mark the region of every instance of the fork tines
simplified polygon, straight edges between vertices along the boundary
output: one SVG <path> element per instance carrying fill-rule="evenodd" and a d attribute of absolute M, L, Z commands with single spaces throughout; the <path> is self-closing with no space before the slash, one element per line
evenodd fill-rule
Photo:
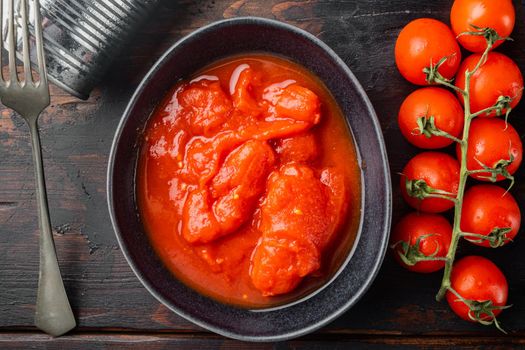
<path fill-rule="evenodd" d="M 42 84 L 47 85 L 46 69 L 45 65 L 43 39 L 39 0 L 0 0 L 0 22 L 3 27 L 0 39 L 0 62 L 2 62 L 2 52 L 4 47 L 8 52 L 8 65 L 9 73 L 8 78 L 4 79 L 3 74 L 0 74 L 0 84 L 7 86 L 16 83 L 23 87 L 28 83 L 38 85 Z M 36 66 L 39 77 L 39 81 L 35 82 L 32 75 L 30 53 L 31 49 L 30 44 L 30 27 L 34 28 Z M 23 66 L 23 80 L 18 78 L 16 62 L 17 57 L 22 60 Z M 21 50 L 19 50 L 19 38 L 21 38 Z M 4 22 L 4 12 L 6 12 L 6 19 Z M 32 18 L 28 15 L 31 9 Z M 30 25 L 31 22 L 37 25 Z"/>

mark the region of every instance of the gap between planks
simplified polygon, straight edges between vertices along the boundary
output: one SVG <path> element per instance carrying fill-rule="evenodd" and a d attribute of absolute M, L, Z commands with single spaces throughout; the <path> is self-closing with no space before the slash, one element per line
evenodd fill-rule
<path fill-rule="evenodd" d="M 308 343 L 313 342 L 362 342 L 374 344 L 397 344 L 414 345 L 418 344 L 437 345 L 454 345 L 461 346 L 481 344 L 488 345 L 518 344 L 525 345 L 525 333 L 521 332 L 508 335 L 496 335 L 483 333 L 410 335 L 376 331 L 359 331 L 343 330 L 310 334 L 291 341 Z M 150 340 L 232 340 L 210 332 L 185 330 L 169 331 L 134 331 L 114 329 L 100 330 L 82 330 L 72 332 L 65 336 L 54 339 L 47 335 L 32 329 L 0 329 L 0 343 L 17 341 L 22 342 L 37 342 L 57 340 L 66 341 L 70 340 L 92 342 L 105 342 L 112 341 L 133 342 Z"/>

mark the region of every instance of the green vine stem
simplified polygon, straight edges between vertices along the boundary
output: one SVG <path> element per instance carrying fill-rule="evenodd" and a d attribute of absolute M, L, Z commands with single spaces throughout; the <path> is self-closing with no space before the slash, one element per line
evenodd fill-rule
<path fill-rule="evenodd" d="M 491 300 L 484 301 L 478 302 L 480 301 L 469 300 L 462 297 L 458 292 L 451 288 L 449 290 L 457 299 L 454 301 L 458 302 L 462 302 L 470 308 L 468 315 L 471 320 L 479 323 L 485 325 L 490 325 L 494 324 L 498 330 L 506 334 L 508 333 L 502 328 L 497 319 L 494 311 L 499 310 L 503 310 L 511 307 L 511 305 L 499 306 L 494 306 Z"/>
<path fill-rule="evenodd" d="M 468 140 L 471 122 L 474 117 L 471 112 L 470 107 L 470 83 L 472 77 L 486 60 L 489 52 L 493 45 L 493 40 L 487 40 L 487 47 L 477 64 L 472 71 L 465 71 L 465 89 L 461 92 L 464 99 L 464 126 L 462 139 L 459 144 L 461 153 L 460 176 L 459 184 L 454 209 L 454 217 L 452 237 L 448 253 L 447 253 L 444 272 L 440 288 L 436 296 L 436 301 L 441 301 L 444 297 L 447 291 L 451 289 L 451 283 L 450 278 L 458 244 L 462 234 L 460 225 L 463 205 L 463 200 L 466 184 L 469 174 L 467 167 L 467 158 Z M 439 80 L 435 82 L 441 83 Z"/>
<path fill-rule="evenodd" d="M 472 242 L 477 243 L 481 243 L 485 241 L 488 242 L 491 248 L 497 248 L 503 246 L 508 242 L 513 240 L 509 238 L 508 239 L 507 234 L 513 230 L 509 227 L 503 228 L 495 227 L 488 235 L 484 235 L 473 233 L 466 232 L 462 232 L 461 235 L 466 239 Z"/>
<path fill-rule="evenodd" d="M 454 85 L 451 80 L 444 78 L 437 70 L 449 57 L 444 58 L 435 64 L 431 63 L 429 67 L 424 69 L 429 84 L 439 84 L 451 88 L 464 98 L 464 125 L 462 139 L 453 138 L 449 137 L 459 144 L 461 157 L 459 186 L 455 197 L 447 193 L 442 193 L 438 190 L 430 187 L 422 180 L 411 180 L 406 182 L 407 192 L 412 196 L 418 198 L 441 198 L 450 200 L 454 202 L 454 217 L 452 237 L 448 253 L 445 258 L 438 259 L 446 261 L 440 288 L 436 296 L 436 301 L 441 301 L 447 292 L 454 294 L 459 302 L 464 302 L 470 309 L 469 315 L 471 319 L 485 325 L 493 324 L 499 329 L 503 331 L 495 317 L 493 310 L 505 309 L 509 306 L 493 306 L 491 301 L 478 301 L 463 299 L 451 286 L 451 275 L 458 245 L 461 238 L 477 242 L 487 241 L 491 247 L 496 248 L 507 242 L 506 234 L 510 232 L 510 228 L 495 228 L 489 235 L 483 235 L 472 233 L 462 232 L 460 227 L 463 204 L 463 199 L 468 176 L 474 174 L 488 173 L 487 180 L 496 181 L 498 175 L 502 176 L 511 181 L 511 187 L 515 179 L 507 172 L 507 167 L 514 160 L 511 154 L 508 160 L 501 160 L 491 167 L 481 164 L 482 170 L 468 170 L 467 165 L 467 154 L 469 133 L 472 120 L 476 117 L 494 112 L 499 116 L 504 114 L 506 120 L 511 110 L 510 105 L 512 98 L 501 95 L 493 106 L 471 114 L 470 101 L 470 90 L 471 78 L 486 61 L 489 53 L 496 41 L 509 39 L 500 37 L 493 29 L 472 27 L 477 31 L 465 33 L 475 35 L 484 36 L 487 42 L 487 46 L 479 61 L 472 71 L 465 71 L 465 83 L 464 90 Z M 428 137 L 433 136 L 448 136 L 441 133 L 435 126 L 434 120 L 426 117 L 417 121 L 420 133 Z M 404 247 L 403 252 L 410 257 L 409 262 L 414 262 L 421 258 L 412 247 Z M 434 257 L 427 257 L 430 259 L 439 260 Z"/>
<path fill-rule="evenodd" d="M 437 198 L 444 199 L 452 201 L 456 201 L 454 194 L 449 192 L 436 189 L 428 185 L 425 180 L 419 179 L 409 180 L 408 177 L 405 181 L 406 190 L 408 195 L 421 200 L 427 198 Z"/>
<path fill-rule="evenodd" d="M 497 101 L 495 105 L 479 111 L 475 113 L 472 114 L 472 117 L 476 117 L 481 115 L 490 114 L 490 113 L 495 111 L 497 116 L 501 116 L 504 110 L 505 112 L 505 121 L 507 121 L 509 115 L 512 109 L 511 104 L 511 103 L 515 98 L 516 97 L 512 98 L 508 96 L 500 96 Z"/>
<path fill-rule="evenodd" d="M 399 241 L 395 243 L 390 246 L 391 249 L 396 249 L 399 245 L 400 249 L 397 253 L 399 257 L 406 265 L 411 266 L 415 266 L 418 262 L 427 261 L 434 261 L 441 260 L 445 262 L 446 258 L 436 256 L 440 248 L 439 244 L 437 245 L 435 250 L 432 254 L 427 256 L 420 250 L 421 246 L 421 241 L 427 238 L 436 235 L 432 233 L 430 234 L 423 235 L 417 238 L 416 242 L 412 245 L 408 242 L 403 241 Z"/>
<path fill-rule="evenodd" d="M 423 135 L 427 138 L 434 136 L 436 136 L 448 138 L 456 142 L 461 142 L 461 140 L 442 130 L 436 127 L 435 122 L 435 117 L 431 115 L 429 116 L 427 110 L 427 114 L 417 119 L 417 123 L 418 127 L 413 130 L 412 135 Z"/>

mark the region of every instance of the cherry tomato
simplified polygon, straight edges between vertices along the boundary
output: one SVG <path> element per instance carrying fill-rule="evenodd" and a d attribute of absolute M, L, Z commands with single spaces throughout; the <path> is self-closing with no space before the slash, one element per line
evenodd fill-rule
<path fill-rule="evenodd" d="M 488 259 L 478 256 L 468 256 L 455 263 L 451 275 L 451 287 L 464 299 L 481 302 L 490 300 L 494 306 L 503 306 L 507 303 L 508 289 L 507 281 L 504 275 L 498 267 Z M 455 295 L 448 290 L 446 297 L 451 308 L 461 318 L 468 321 L 477 322 L 470 317 L 476 316 L 471 312 L 470 308 Z M 480 319 L 486 321 L 491 321 L 491 316 L 481 313 Z M 495 317 L 502 311 L 497 309 L 493 311 Z"/>
<path fill-rule="evenodd" d="M 482 28 L 491 28 L 495 30 L 501 38 L 509 37 L 514 27 L 515 21 L 515 11 L 511 0 L 455 0 L 451 12 L 451 23 L 453 32 L 458 38 L 459 43 L 466 49 L 473 52 L 483 52 L 486 48 L 486 41 L 483 36 L 467 35 L 459 35 L 465 32 L 472 32 L 476 30 L 472 25 Z M 494 48 L 502 44 L 504 40 L 498 40 L 493 47 Z"/>
<path fill-rule="evenodd" d="M 467 152 L 467 166 L 468 170 L 479 170 L 483 169 L 479 161 L 489 167 L 493 167 L 501 160 L 510 160 L 510 154 L 515 159 L 508 165 L 507 170 L 511 175 L 515 173 L 522 161 L 522 143 L 519 135 L 514 128 L 503 120 L 495 118 L 491 119 L 482 118 L 478 118 L 472 121 L 470 128 Z M 492 175 L 488 172 L 483 172 L 471 175 L 473 178 L 484 181 L 491 181 L 485 177 Z M 461 159 L 461 152 L 459 144 L 456 149 L 458 159 Z M 497 175 L 497 181 L 505 180 L 503 176 Z"/>
<path fill-rule="evenodd" d="M 470 104 L 472 113 L 494 106 L 501 95 L 512 98 L 510 105 L 514 109 L 521 99 L 523 87 L 523 78 L 520 69 L 512 59 L 498 52 L 490 52 L 485 63 L 481 66 L 471 78 L 470 87 Z M 466 70 L 472 71 L 480 60 L 481 54 L 473 54 L 465 59 L 461 65 L 458 72 L 455 85 L 461 89 L 465 89 L 465 74 Z M 489 117 L 497 115 L 494 111 L 483 115 Z M 462 95 L 458 95 L 460 98 L 460 102 L 464 103 Z"/>
<path fill-rule="evenodd" d="M 395 60 L 400 73 L 409 81 L 417 85 L 428 85 L 423 69 L 439 62 L 442 58 L 447 57 L 447 59 L 438 70 L 441 75 L 448 79 L 453 78 L 458 69 L 461 59 L 461 53 L 460 48 L 450 28 L 446 25 L 438 20 L 427 18 L 421 18 L 413 21 L 406 25 L 400 33 L 397 40 L 395 48 Z"/>
<path fill-rule="evenodd" d="M 490 233 L 496 228 L 511 228 L 510 232 L 505 234 L 505 238 L 512 239 L 516 236 L 519 230 L 521 221 L 521 214 L 519 206 L 513 196 L 504 189 L 494 185 L 475 185 L 466 191 L 463 201 L 463 206 L 461 220 L 461 227 L 462 231 L 472 233 L 486 235 Z M 486 247 L 490 247 L 489 241 L 484 240 L 481 242 L 474 242 L 478 239 L 473 238 L 469 240 L 474 244 Z"/>
<path fill-rule="evenodd" d="M 404 198 L 407 203 L 414 208 L 424 212 L 433 213 L 443 212 L 453 207 L 454 203 L 448 199 L 440 198 L 430 198 L 420 199 L 409 196 L 406 187 L 406 180 L 424 180 L 427 185 L 436 190 L 444 191 L 456 195 L 459 187 L 459 177 L 460 169 L 458 161 L 454 158 L 447 154 L 439 152 L 424 152 L 417 155 L 409 161 L 403 170 L 401 178 L 401 191 Z"/>
<path fill-rule="evenodd" d="M 430 137 L 420 133 L 417 121 L 422 117 L 427 117 L 427 122 L 432 116 L 437 129 L 444 131 L 455 137 L 459 137 L 463 129 L 464 119 L 463 109 L 455 96 L 447 90 L 435 87 L 427 87 L 415 91 L 405 99 L 400 109 L 398 117 L 399 126 L 402 133 L 409 142 L 418 147 L 426 149 L 435 149 L 445 147 L 451 144 L 454 140 L 441 136 L 429 135 Z"/>
<path fill-rule="evenodd" d="M 414 265 L 408 265 L 401 259 L 399 254 L 405 254 L 402 242 L 416 248 L 423 256 L 445 257 L 448 252 L 452 233 L 452 228 L 448 221 L 441 215 L 433 214 L 416 213 L 414 212 L 407 215 L 397 224 L 393 231 L 391 239 L 394 249 L 394 257 L 402 266 L 411 271 L 423 273 L 428 273 L 437 271 L 443 268 L 445 264 L 444 261 L 422 261 L 418 262 Z"/>

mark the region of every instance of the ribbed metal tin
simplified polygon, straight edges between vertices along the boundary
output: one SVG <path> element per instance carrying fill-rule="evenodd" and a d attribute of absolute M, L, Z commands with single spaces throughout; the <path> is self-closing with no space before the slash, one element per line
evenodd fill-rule
<path fill-rule="evenodd" d="M 101 80 L 111 63 L 134 33 L 149 16 L 161 0 L 40 0 L 43 18 L 45 47 L 48 75 L 50 80 L 72 94 L 86 100 L 94 87 Z M 29 1 L 31 7 L 34 1 Z"/>

